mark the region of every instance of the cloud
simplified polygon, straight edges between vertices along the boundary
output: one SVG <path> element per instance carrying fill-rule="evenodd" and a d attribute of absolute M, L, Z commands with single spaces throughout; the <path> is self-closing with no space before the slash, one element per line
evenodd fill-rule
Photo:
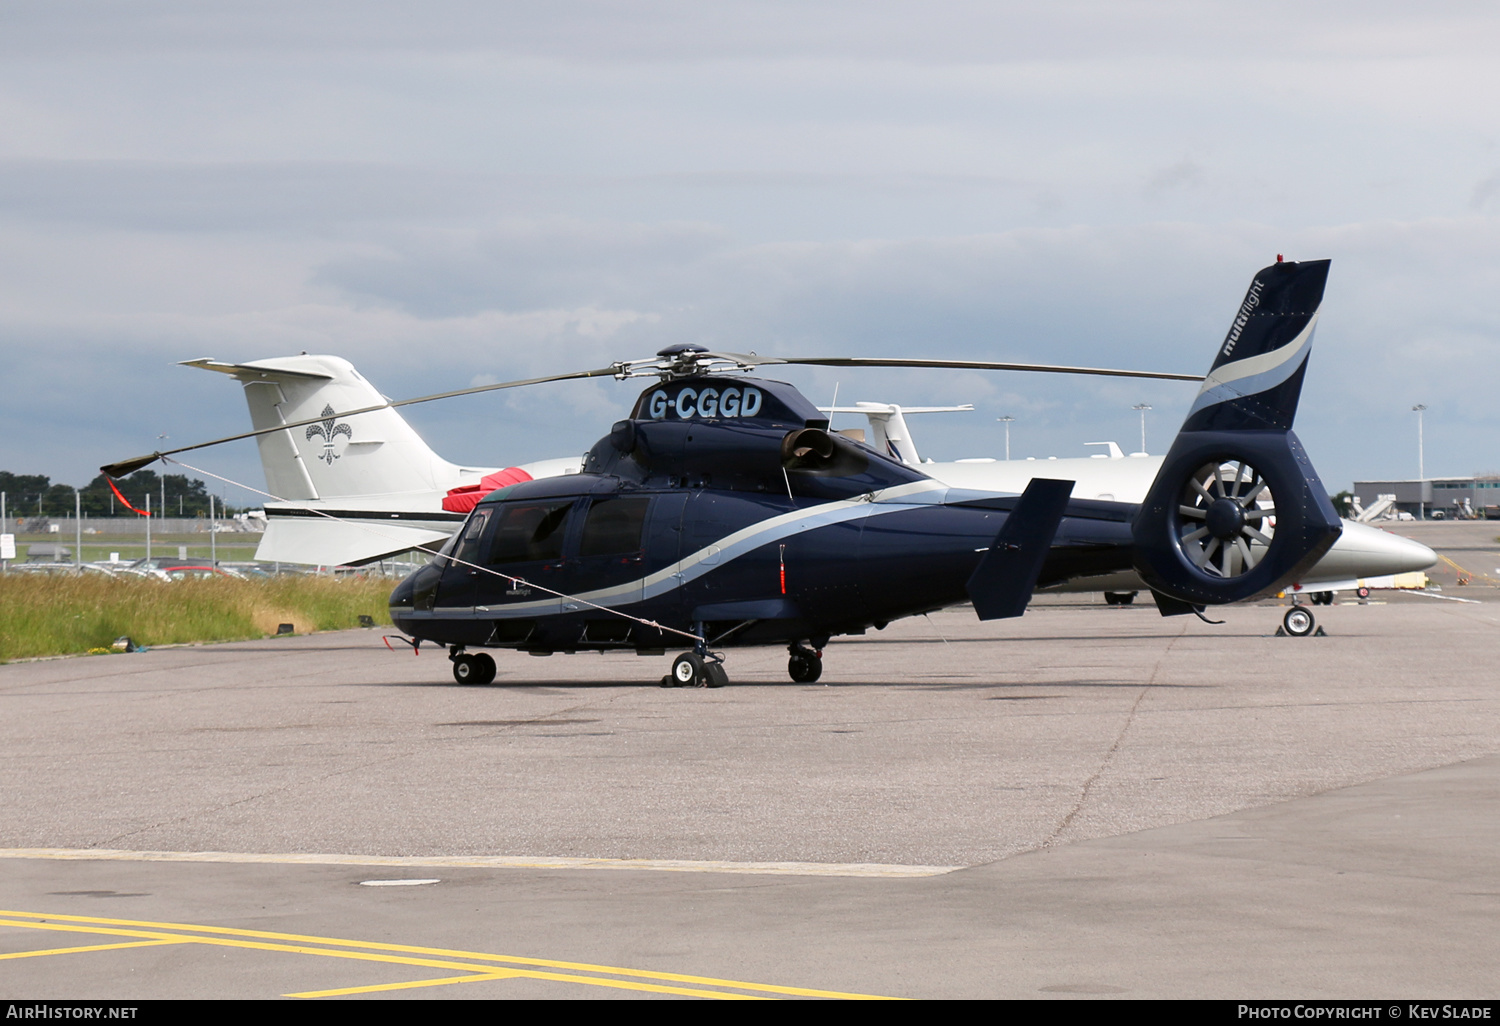
<path fill-rule="evenodd" d="M 1484 49 L 1492 18 L 1486 9 L 1466 4 L 1425 6 L 1419 11 L 1400 3 L 1332 2 L 1316 6 L 1271 1 L 1250 9 L 1230 3 L 1186 5 L 1176 0 L 1141 0 L 1125 5 L 1095 0 L 1073 0 L 1046 5 L 978 0 L 931 0 L 918 11 L 900 0 L 822 0 L 818 2 L 734 0 L 708 5 L 679 0 L 621 3 L 616 0 L 563 0 L 545 5 L 477 0 L 431 0 L 419 9 L 397 0 L 326 0 L 318 4 L 265 0 L 251 8 L 221 8 L 180 0 L 140 0 L 127 4 L 98 0 L 74 0 L 64 11 L 43 0 L 13 0 L 7 11 L 7 46 L 17 54 L 335 51 L 483 51 L 584 60 L 697 61 L 795 56 L 965 62 L 1109 54 L 1126 45 L 1149 57 L 1182 52 L 1303 53 L 1320 57 Z"/>
<path fill-rule="evenodd" d="M 98 463 L 149 447 L 154 437 L 228 434 L 244 424 L 232 384 L 172 366 L 191 356 L 249 359 L 305 350 L 343 354 L 392 396 L 645 356 L 675 341 L 784 354 L 973 356 L 1201 371 L 1253 271 L 1278 253 L 1336 261 L 1299 429 L 1331 481 L 1391 474 L 1410 447 L 1404 410 L 1425 401 L 1432 466 L 1493 466 L 1497 251 L 1494 217 L 1498 16 L 1471 6 L 1106 4 L 660 3 L 271 2 L 244 9 L 167 0 L 59 5 L 17 0 L 0 46 L 0 340 L 9 380 L 25 382 L 0 413 L 7 467 L 83 481 Z M 815 397 L 982 405 L 974 416 L 922 420 L 919 441 L 932 455 L 992 455 L 1002 443 L 994 415 L 1012 413 L 1016 452 L 1060 456 L 1095 438 L 1133 439 L 1136 402 L 1151 402 L 1150 437 L 1163 440 L 1190 387 L 991 375 L 785 371 Z M 436 446 L 454 459 L 490 463 L 580 451 L 629 405 L 634 385 L 567 384 L 413 413 Z M 258 476 L 252 446 L 223 456 L 237 474 Z"/>
<path fill-rule="evenodd" d="M 1475 185 L 1470 203 L 1470 207 L 1475 210 L 1483 210 L 1488 203 L 1500 190 L 1500 170 L 1482 179 Z"/>
<path fill-rule="evenodd" d="M 199 164 L 177 161 L 70 159 L 16 159 L 0 161 L 0 215 L 12 223 L 80 225 L 92 228 L 177 233 L 234 232 L 312 234 L 353 223 L 448 219 L 472 216 L 488 183 L 457 173 L 442 174 L 395 165 L 348 162 L 246 162 Z"/>
<path fill-rule="evenodd" d="M 1154 172 L 1148 177 L 1145 187 L 1145 193 L 1149 196 L 1180 189 L 1198 186 L 1204 181 L 1205 175 L 1204 169 L 1190 157 L 1185 157 L 1175 163 Z"/>
<path fill-rule="evenodd" d="M 1281 250 L 1291 257 L 1333 256 L 1334 268 L 1299 429 L 1332 482 L 1375 473 L 1404 444 L 1400 412 L 1419 400 L 1430 404 L 1429 435 L 1459 466 L 1484 463 L 1496 417 L 1486 389 L 1451 384 L 1500 379 L 1500 360 L 1489 341 L 1500 326 L 1490 305 L 1500 260 L 1493 220 L 1468 219 L 1344 226 L 1291 232 L 1263 225 L 1200 226 L 1173 224 L 1042 229 L 949 238 L 748 244 L 693 226 L 566 222 L 514 225 L 486 235 L 408 232 L 376 261 L 306 265 L 320 298 L 251 310 L 0 321 L 0 333 L 20 380 L 37 382 L 10 415 L 47 431 L 18 430 L 13 437 L 97 452 L 97 463 L 129 454 L 102 451 L 99 437 L 133 438 L 143 450 L 161 430 L 180 438 L 232 433 L 244 419 L 225 382 L 171 367 L 172 361 L 204 355 L 243 361 L 305 350 L 345 355 L 383 391 L 398 398 L 450 389 L 477 379 L 508 380 L 641 358 L 677 340 L 776 355 L 950 356 L 1201 372 L 1226 328 L 1251 272 Z M 1086 440 L 1134 438 L 1136 402 L 1151 402 L 1150 436 L 1162 444 L 1193 394 L 1187 385 L 959 372 L 861 372 L 780 370 L 821 403 L 832 396 L 913 404 L 976 402 L 978 415 L 923 420 L 919 442 L 937 458 L 993 454 L 1001 437 L 993 417 L 1014 414 L 1013 448 L 1018 455 L 1068 455 Z M 582 451 L 628 408 L 635 386 L 563 383 L 413 413 L 421 430 L 449 458 L 477 463 L 514 462 Z M 254 476 L 253 456 L 245 453 L 236 472 Z M 1468 424 L 1472 437 L 1445 427 Z"/>
<path fill-rule="evenodd" d="M 696 263 L 728 243 L 727 233 L 715 226 L 696 224 L 589 223 L 571 219 L 553 222 L 511 221 L 483 231 L 410 231 L 386 244 L 382 253 L 335 258 L 318 269 L 312 281 L 355 297 L 390 304 L 423 316 L 447 316 L 489 309 L 532 310 L 561 305 L 606 305 L 629 302 L 645 289 L 661 302 L 662 287 L 647 287 Z"/>

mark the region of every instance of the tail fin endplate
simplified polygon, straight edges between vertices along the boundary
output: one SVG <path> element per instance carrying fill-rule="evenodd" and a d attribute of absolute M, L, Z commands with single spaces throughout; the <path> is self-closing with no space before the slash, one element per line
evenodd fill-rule
<path fill-rule="evenodd" d="M 1028 604 L 1075 485 L 1073 481 L 1033 478 L 965 586 L 980 620 L 989 620 L 1022 616 Z"/>

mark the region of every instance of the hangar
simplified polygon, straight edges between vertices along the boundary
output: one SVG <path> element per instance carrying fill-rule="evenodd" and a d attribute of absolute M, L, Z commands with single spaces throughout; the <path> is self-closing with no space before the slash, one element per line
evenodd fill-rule
<path fill-rule="evenodd" d="M 1368 510 L 1383 496 L 1395 496 L 1392 509 L 1411 514 L 1420 519 L 1468 518 L 1473 517 L 1495 519 L 1500 517 L 1500 473 L 1458 478 L 1437 478 L 1354 482 L 1353 493 L 1357 502 Z"/>

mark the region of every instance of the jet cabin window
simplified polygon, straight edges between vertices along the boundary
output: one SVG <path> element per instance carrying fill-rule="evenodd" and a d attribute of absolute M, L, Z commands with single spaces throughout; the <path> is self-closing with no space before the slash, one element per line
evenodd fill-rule
<path fill-rule="evenodd" d="M 580 547 L 580 555 L 585 557 L 631 553 L 640 550 L 647 511 L 650 501 L 648 497 L 597 499 L 590 507 L 585 522 Z"/>
<path fill-rule="evenodd" d="M 491 545 L 488 562 L 492 564 L 547 560 L 561 557 L 565 534 L 564 527 L 568 512 L 573 504 L 572 500 L 557 502 L 521 502 L 504 504 Z"/>

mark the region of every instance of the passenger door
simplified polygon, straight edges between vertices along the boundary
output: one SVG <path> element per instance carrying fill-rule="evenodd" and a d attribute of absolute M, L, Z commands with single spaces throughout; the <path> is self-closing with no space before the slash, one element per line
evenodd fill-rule
<path fill-rule="evenodd" d="M 583 520 L 576 556 L 570 563 L 570 574 L 576 594 L 587 593 L 591 601 L 613 608 L 642 601 L 646 566 L 645 531 L 653 496 L 624 494 L 592 498 Z"/>
<path fill-rule="evenodd" d="M 485 578 L 479 586 L 480 604 L 490 608 L 500 608 L 510 603 L 549 599 L 570 589 L 564 551 L 570 513 L 578 502 L 576 498 L 545 498 L 533 500 L 519 500 L 502 503 L 497 510 L 497 521 L 490 536 L 484 565 L 498 573 L 473 572 Z"/>

